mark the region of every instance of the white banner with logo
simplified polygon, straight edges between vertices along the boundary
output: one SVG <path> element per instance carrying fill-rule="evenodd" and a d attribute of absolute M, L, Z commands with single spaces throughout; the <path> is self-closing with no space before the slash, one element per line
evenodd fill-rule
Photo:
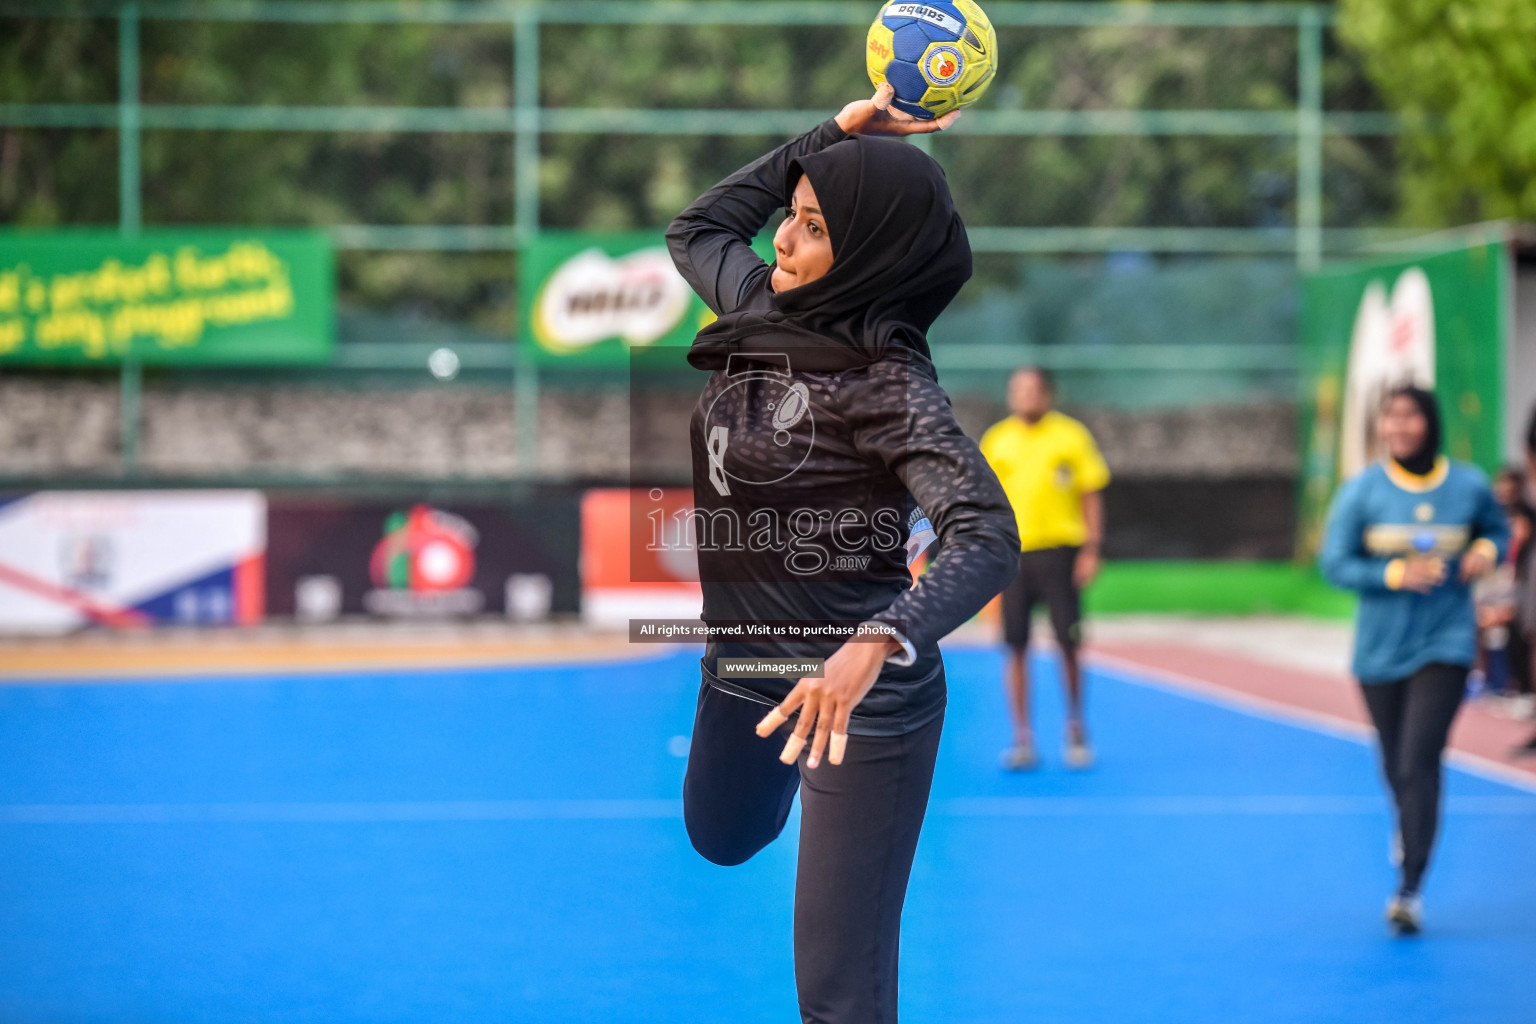
<path fill-rule="evenodd" d="M 264 558 L 266 543 L 266 500 L 258 490 L 211 491 L 53 491 L 0 497 L 0 633 L 62 633 L 91 625 L 123 628 L 161 623 L 200 624 L 247 624 L 261 621 L 264 609 Z"/>

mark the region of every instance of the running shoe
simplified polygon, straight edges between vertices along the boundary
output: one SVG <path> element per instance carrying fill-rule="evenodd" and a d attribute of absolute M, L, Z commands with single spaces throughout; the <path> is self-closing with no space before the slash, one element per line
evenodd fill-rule
<path fill-rule="evenodd" d="M 1004 770 L 1016 772 L 1031 771 L 1039 767 L 1039 760 L 1033 744 L 1016 744 L 1003 752 L 1000 759 Z"/>
<path fill-rule="evenodd" d="M 1093 767 L 1095 763 L 1095 756 L 1092 748 L 1084 737 L 1069 737 L 1063 753 L 1064 764 L 1070 769 L 1076 771 L 1084 771 Z"/>
<path fill-rule="evenodd" d="M 1421 933 L 1423 910 L 1421 897 L 1415 893 L 1399 893 L 1391 898 L 1387 904 L 1386 919 L 1393 933 L 1398 936 L 1412 936 Z"/>
<path fill-rule="evenodd" d="M 1491 698 L 1488 705 L 1490 713 L 1497 717 L 1522 721 L 1529 720 L 1536 716 L 1536 698 L 1529 694 L 1516 695 Z"/>

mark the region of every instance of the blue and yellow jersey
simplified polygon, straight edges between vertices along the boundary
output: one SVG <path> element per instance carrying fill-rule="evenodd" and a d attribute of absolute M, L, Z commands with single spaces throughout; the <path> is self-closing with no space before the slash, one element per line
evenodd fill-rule
<path fill-rule="evenodd" d="M 1353 671 L 1365 684 L 1403 679 L 1429 663 L 1472 665 L 1476 648 L 1476 622 L 1470 587 L 1459 577 L 1461 556 L 1479 546 L 1496 562 L 1504 556 L 1509 537 L 1507 521 L 1480 469 L 1441 458 L 1431 472 L 1419 477 L 1390 462 L 1375 464 L 1344 485 L 1333 502 L 1318 563 L 1332 584 L 1360 592 Z M 1441 558 L 1446 562 L 1446 579 L 1426 594 L 1400 589 L 1407 557 L 1417 554 Z"/>

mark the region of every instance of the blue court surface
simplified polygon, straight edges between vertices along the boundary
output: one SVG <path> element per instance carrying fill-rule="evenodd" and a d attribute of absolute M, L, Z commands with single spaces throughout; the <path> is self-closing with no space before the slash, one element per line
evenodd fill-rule
<path fill-rule="evenodd" d="M 0 687 L 0 1020 L 7 1023 L 281 1021 L 794 1022 L 790 936 L 796 827 L 745 867 L 718 869 L 691 852 L 678 801 L 697 682 L 696 651 L 649 661 L 572 666 Z M 1213 705 L 1101 671 L 1092 678 L 1091 714 L 1103 763 L 1089 775 L 1064 772 L 1052 744 L 1040 773 L 1005 776 L 995 760 L 1007 736 L 995 652 L 950 651 L 951 703 L 934 795 L 908 898 L 903 945 L 904 1022 L 1288 1022 L 1528 1022 L 1536 1020 L 1536 794 L 1452 770 L 1443 843 L 1428 883 L 1426 936 L 1392 941 L 1380 917 L 1391 884 L 1386 807 L 1367 746 Z M 1059 701 L 1050 687 L 1039 702 L 1041 736 L 1059 736 Z"/>

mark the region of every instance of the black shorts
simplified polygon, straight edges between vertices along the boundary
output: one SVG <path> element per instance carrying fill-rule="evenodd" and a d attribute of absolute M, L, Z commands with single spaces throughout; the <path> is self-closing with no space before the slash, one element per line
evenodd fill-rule
<path fill-rule="evenodd" d="M 1005 642 L 1013 648 L 1028 647 L 1033 610 L 1041 600 L 1046 604 L 1058 644 L 1064 649 L 1075 650 L 1079 644 L 1081 615 L 1080 592 L 1074 580 L 1075 565 L 1080 548 L 1074 546 L 1022 551 L 1019 572 L 1002 593 L 1002 617 Z"/>

